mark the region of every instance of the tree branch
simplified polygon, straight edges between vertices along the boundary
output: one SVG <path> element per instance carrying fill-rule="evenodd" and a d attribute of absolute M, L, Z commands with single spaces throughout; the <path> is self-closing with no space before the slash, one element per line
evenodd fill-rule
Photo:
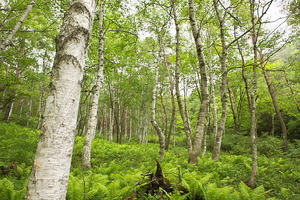
<path fill-rule="evenodd" d="M 10 34 L 9 34 L 7 38 L 4 42 L 0 44 L 0 53 L 10 44 L 13 37 L 19 29 L 21 26 L 23 22 L 26 18 L 32 9 L 36 1 L 37 0 L 32 0 L 32 1 L 28 6 L 26 10 L 20 19 L 16 24 L 14 28 Z"/>

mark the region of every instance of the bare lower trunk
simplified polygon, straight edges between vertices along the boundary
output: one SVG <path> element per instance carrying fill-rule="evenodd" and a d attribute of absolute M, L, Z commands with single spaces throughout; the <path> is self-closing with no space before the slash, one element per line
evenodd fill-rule
<path fill-rule="evenodd" d="M 239 130 L 240 129 L 239 126 L 238 116 L 236 107 L 235 102 L 233 97 L 232 90 L 231 90 L 229 82 L 227 82 L 228 94 L 229 94 L 230 104 L 231 109 L 233 117 L 234 123 L 234 133 L 237 133 Z"/>
<path fill-rule="evenodd" d="M 252 69 L 253 75 L 252 85 L 252 89 L 249 95 L 250 99 L 249 105 L 250 107 L 251 121 L 251 125 L 250 134 L 252 142 L 252 167 L 249 184 L 252 188 L 256 188 L 256 183 L 258 168 L 258 162 L 257 141 L 257 122 L 256 111 L 256 107 L 257 93 L 256 95 L 257 87 L 257 80 L 258 82 L 257 74 L 258 52 L 257 42 L 258 36 L 256 25 L 257 25 L 255 13 L 255 0 L 251 0 L 250 3 L 250 7 L 251 19 L 252 29 L 251 36 L 253 48 L 253 65 Z"/>
<path fill-rule="evenodd" d="M 256 109 L 256 105 L 255 98 L 252 102 L 251 122 L 250 136 L 252 141 L 252 167 L 249 184 L 252 187 L 250 188 L 254 188 L 256 187 L 256 183 L 258 167 L 258 160 L 257 141 L 257 128 Z M 254 97 L 253 94 L 252 97 Z"/>
<path fill-rule="evenodd" d="M 156 98 L 158 81 L 159 71 L 159 66 L 158 64 L 155 68 L 155 79 L 152 94 L 152 100 L 151 117 L 151 122 L 159 138 L 160 148 L 159 154 L 160 156 L 160 160 L 164 160 L 165 148 L 165 138 L 164 134 L 162 130 L 158 124 L 156 120 Z M 159 64 L 162 62 L 158 62 Z"/>
<path fill-rule="evenodd" d="M 200 86 L 202 98 L 201 99 L 201 104 L 199 112 L 197 125 L 196 130 L 192 152 L 190 152 L 189 159 L 189 163 L 192 164 L 197 164 L 198 162 L 198 156 L 200 155 L 203 139 L 205 127 L 205 119 L 207 114 L 209 102 L 208 88 L 207 83 L 207 79 L 206 68 L 205 59 L 203 51 L 203 45 L 200 36 L 199 30 L 196 19 L 194 0 L 189 0 L 189 13 L 191 26 L 194 39 L 197 53 L 197 56 L 201 78 Z"/>
<path fill-rule="evenodd" d="M 221 18 L 221 15 L 218 7 L 218 3 L 217 0 L 214 0 L 214 6 L 217 17 L 219 22 L 220 28 L 220 35 L 222 46 L 222 54 L 220 55 L 221 69 L 222 75 L 221 73 L 222 78 L 221 87 L 221 94 L 222 108 L 221 117 L 215 137 L 215 143 L 213 152 L 212 159 L 217 160 L 219 160 L 220 156 L 221 145 L 222 141 L 222 137 L 225 132 L 225 127 L 227 116 L 227 86 L 227 63 L 226 65 L 227 59 L 227 48 L 225 34 L 225 17 Z"/>
<path fill-rule="evenodd" d="M 180 91 L 179 82 L 180 84 L 180 33 L 179 22 L 177 19 L 177 15 L 176 11 L 175 2 L 174 0 L 171 0 L 173 18 L 174 20 L 176 32 L 176 55 L 175 74 L 175 91 L 178 107 L 180 115 L 184 125 L 184 129 L 187 139 L 187 141 L 188 151 L 191 152 L 193 148 L 191 132 L 189 122 L 188 117 L 184 111 L 184 106 L 181 98 Z"/>
<path fill-rule="evenodd" d="M 209 115 L 208 118 L 208 122 L 207 127 L 209 127 L 210 123 L 213 122 L 213 132 L 216 138 L 216 135 L 218 131 L 218 114 L 216 100 L 214 75 L 214 71 L 212 61 L 213 58 L 211 49 L 209 49 L 209 55 L 208 64 L 209 68 L 210 90 L 211 99 L 210 97 L 209 109 L 208 113 L 212 112 L 212 121 Z M 207 135 L 205 135 L 205 144 L 206 145 L 206 139 Z M 206 151 L 206 146 L 205 146 L 204 147 L 204 151 Z M 205 154 L 205 152 L 203 152 L 202 155 L 203 157 Z M 210 128 L 206 128 L 207 132 L 209 129 Z M 211 110 L 211 106 L 212 104 L 212 108 Z"/>
<path fill-rule="evenodd" d="M 8 104 L 5 117 L 5 122 L 9 122 L 13 109 L 14 105 L 14 101 L 16 101 L 14 99 Z"/>
<path fill-rule="evenodd" d="M 100 90 L 103 84 L 103 80 L 104 58 L 104 35 L 103 22 L 104 8 L 105 0 L 102 0 L 100 6 L 100 11 L 98 16 L 99 24 L 99 29 L 100 33 L 99 40 L 99 49 L 98 53 L 99 61 L 98 71 L 96 80 L 96 84 L 94 86 L 91 100 L 91 104 L 90 109 L 88 114 L 87 129 L 85 136 L 85 142 L 83 150 L 82 165 L 85 168 L 90 168 L 91 166 L 91 156 L 92 142 L 95 137 L 96 130 L 98 118 L 98 109 L 100 93 Z"/>
<path fill-rule="evenodd" d="M 173 133 L 175 127 L 176 113 L 175 95 L 174 94 L 174 82 L 172 74 L 170 70 L 166 54 L 163 51 L 164 55 L 164 64 L 167 70 L 168 74 L 168 76 L 170 84 L 169 88 L 171 97 L 171 106 L 172 104 L 171 118 L 169 127 L 166 139 L 166 148 L 164 149 L 168 150 L 170 143 L 171 138 L 171 134 Z"/>
<path fill-rule="evenodd" d="M 89 41 L 93 22 L 93 17 L 96 3 L 92 0 L 74 0 L 64 18 L 60 33 L 57 38 L 57 49 L 53 67 L 51 89 L 50 94 L 47 100 L 42 130 L 39 141 L 31 174 L 29 178 L 27 195 L 27 199 L 35 200 L 42 199 L 46 200 L 61 199 L 65 199 L 67 190 L 71 161 L 75 135 L 76 133 L 76 126 L 80 95 L 81 89 L 81 85 Z"/>
<path fill-rule="evenodd" d="M 114 120 L 113 121 L 114 117 L 113 115 L 114 115 L 112 108 L 109 108 L 110 117 L 109 118 L 110 123 L 109 124 L 109 140 L 112 141 L 113 141 L 113 134 Z"/>

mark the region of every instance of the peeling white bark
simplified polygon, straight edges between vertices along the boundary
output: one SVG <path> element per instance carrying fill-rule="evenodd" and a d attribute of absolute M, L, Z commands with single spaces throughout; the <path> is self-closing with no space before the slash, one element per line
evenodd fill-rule
<path fill-rule="evenodd" d="M 82 164 L 84 168 L 90 168 L 91 166 L 91 156 L 92 142 L 95 137 L 98 115 L 98 109 L 100 93 L 100 89 L 102 88 L 104 75 L 103 76 L 104 64 L 104 33 L 103 24 L 104 10 L 105 0 L 102 0 L 100 5 L 99 20 L 99 27 L 100 31 L 99 42 L 99 52 L 98 50 L 99 63 L 97 75 L 96 82 L 94 86 L 91 105 L 88 118 L 87 126 L 87 130 L 85 136 L 85 143 L 83 151 L 83 157 Z"/>
<path fill-rule="evenodd" d="M 94 0 L 74 0 L 64 18 L 60 33 L 57 38 L 57 49 L 52 74 L 52 78 L 51 91 L 47 101 L 42 130 L 39 140 L 33 168 L 29 180 L 28 186 L 27 199 L 51 200 L 56 199 L 65 199 L 67 190 L 71 160 L 76 130 L 76 126 L 81 87 L 81 82 L 83 74 L 93 20 L 93 17 L 96 4 Z"/>

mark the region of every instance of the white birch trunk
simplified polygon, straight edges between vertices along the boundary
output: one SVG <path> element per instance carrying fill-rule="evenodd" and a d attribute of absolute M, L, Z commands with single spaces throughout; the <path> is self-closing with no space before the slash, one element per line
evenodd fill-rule
<path fill-rule="evenodd" d="M 70 168 L 73 148 L 76 131 L 76 126 L 78 111 L 81 88 L 81 82 L 83 74 L 90 36 L 90 32 L 92 28 L 94 11 L 96 4 L 94 0 L 74 0 L 64 18 L 60 33 L 57 38 L 57 47 L 52 74 L 52 81 L 50 94 L 47 100 L 42 130 L 39 141 L 31 174 L 29 178 L 28 189 L 26 199 L 37 200 L 53 200 L 55 199 L 64 200 L 66 197 Z"/>
<path fill-rule="evenodd" d="M 21 26 L 22 24 L 29 14 L 33 7 L 36 2 L 36 0 L 33 0 L 27 7 L 27 8 L 24 13 L 21 17 L 19 21 L 16 24 L 14 28 L 8 36 L 6 40 L 2 43 L 0 43 L 0 54 L 4 49 L 5 51 L 6 47 L 10 45 L 11 41 Z"/>
<path fill-rule="evenodd" d="M 219 22 L 220 28 L 220 37 L 222 45 L 222 54 L 220 55 L 221 69 L 222 75 L 221 73 L 222 78 L 221 87 L 221 92 L 220 90 L 221 96 L 222 106 L 221 117 L 216 134 L 215 135 L 215 142 L 213 152 L 212 159 L 217 160 L 219 160 L 220 156 L 221 147 L 222 139 L 223 134 L 225 134 L 225 127 L 227 116 L 228 105 L 227 94 L 227 63 L 226 65 L 227 59 L 227 48 L 225 34 L 225 14 L 223 18 L 221 18 L 221 14 L 219 9 L 217 0 L 214 0 L 214 6 L 217 17 Z"/>
<path fill-rule="evenodd" d="M 112 141 L 113 141 L 113 130 L 114 122 L 113 117 L 114 119 L 114 114 L 112 108 L 109 108 L 109 112 L 110 116 L 109 121 L 110 122 L 109 125 L 109 140 Z"/>
<path fill-rule="evenodd" d="M 159 73 L 159 66 L 157 65 L 155 69 L 155 80 L 152 93 L 152 100 L 151 117 L 151 122 L 159 138 L 160 148 L 159 154 L 160 156 L 160 160 L 164 160 L 165 148 L 165 139 L 164 134 L 162 130 L 158 124 L 156 120 L 156 98 L 158 81 Z M 162 62 L 157 62 L 160 63 Z"/>
<path fill-rule="evenodd" d="M 189 163 L 192 164 L 197 164 L 198 162 L 198 155 L 199 157 L 201 151 L 204 134 L 205 128 L 205 122 L 206 116 L 208 112 L 209 98 L 207 80 L 206 66 L 204 53 L 203 50 L 203 45 L 201 40 L 200 35 L 199 29 L 197 23 L 195 9 L 195 5 L 194 0 L 189 0 L 189 12 L 191 27 L 195 43 L 197 54 L 197 56 L 201 78 L 200 86 L 202 98 L 201 100 L 201 104 L 199 112 L 198 119 L 195 136 L 194 141 L 193 148 L 191 152 L 189 152 Z"/>
<path fill-rule="evenodd" d="M 184 128 L 185 134 L 187 138 L 187 146 L 189 153 L 192 151 L 193 147 L 191 130 L 189 122 L 188 117 L 184 111 L 184 107 L 182 99 L 181 99 L 179 83 L 180 84 L 180 36 L 180 32 L 179 21 L 177 18 L 175 0 L 171 0 L 172 12 L 174 22 L 176 31 L 176 55 L 175 74 L 175 93 L 177 101 L 178 107 L 179 112 L 184 125 Z"/>
<path fill-rule="evenodd" d="M 99 18 L 99 28 L 100 32 L 99 41 L 99 51 L 98 49 L 99 62 L 98 71 L 95 85 L 94 85 L 91 104 L 89 112 L 88 120 L 87 125 L 87 131 L 85 135 L 85 142 L 83 150 L 83 157 L 82 164 L 84 168 L 90 168 L 91 166 L 91 156 L 92 142 L 95 137 L 96 130 L 98 118 L 98 108 L 99 102 L 100 90 L 103 84 L 103 80 L 104 76 L 103 74 L 104 64 L 104 31 L 103 26 L 104 8 L 105 0 L 102 0 L 100 4 L 100 11 L 98 16 Z"/>
<path fill-rule="evenodd" d="M 252 142 L 252 168 L 249 183 L 252 189 L 256 187 L 256 182 L 258 170 L 258 160 L 257 139 L 257 119 L 256 112 L 257 84 L 258 79 L 257 77 L 257 73 L 258 53 L 257 44 L 258 34 L 256 26 L 257 25 L 255 13 L 255 0 L 251 0 L 250 3 L 250 9 L 251 19 L 252 29 L 251 36 L 253 48 L 253 69 L 252 67 L 253 73 L 252 90 L 250 93 L 250 102 L 249 102 L 251 118 L 251 122 L 250 135 Z"/>

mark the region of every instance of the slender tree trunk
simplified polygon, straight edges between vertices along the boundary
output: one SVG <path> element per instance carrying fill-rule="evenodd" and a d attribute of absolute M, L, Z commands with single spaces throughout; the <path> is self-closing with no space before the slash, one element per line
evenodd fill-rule
<path fill-rule="evenodd" d="M 110 121 L 109 126 L 109 140 L 112 141 L 113 141 L 114 137 L 113 139 L 113 134 L 114 120 L 113 121 L 114 117 L 114 113 L 112 108 L 109 108 L 110 117 L 109 118 L 109 123 Z"/>
<path fill-rule="evenodd" d="M 283 150 L 284 152 L 288 152 L 288 141 L 286 124 L 285 123 L 282 115 L 278 104 L 277 101 L 275 90 L 272 83 L 271 82 L 269 78 L 269 76 L 265 68 L 264 63 L 263 56 L 261 53 L 261 60 L 263 73 L 266 83 L 268 87 L 268 90 L 270 94 L 275 111 L 279 119 L 281 126 L 283 138 Z"/>
<path fill-rule="evenodd" d="M 209 102 L 209 98 L 207 82 L 207 77 L 205 59 L 203 51 L 203 45 L 200 36 L 199 30 L 196 19 L 195 8 L 194 0 L 189 0 L 189 13 L 191 26 L 193 35 L 195 42 L 200 71 L 201 79 L 200 87 L 202 96 L 200 109 L 199 112 L 197 125 L 196 130 L 192 152 L 189 153 L 189 163 L 192 164 L 197 164 L 198 162 L 198 156 L 200 155 L 203 139 L 205 127 L 205 121 L 208 109 Z"/>
<path fill-rule="evenodd" d="M 189 126 L 188 115 L 187 117 L 184 111 L 184 106 L 181 98 L 180 91 L 180 84 L 179 86 L 180 80 L 180 33 L 179 22 L 177 18 L 176 8 L 175 5 L 175 1 L 173 0 L 171 0 L 172 9 L 173 19 L 175 24 L 176 34 L 176 55 L 175 74 L 175 91 L 178 107 L 182 121 L 183 121 L 185 134 L 186 134 L 187 140 L 188 151 L 191 152 L 192 152 L 193 146 L 190 125 Z"/>
<path fill-rule="evenodd" d="M 237 40 L 237 45 L 238 51 L 240 55 L 241 59 L 242 71 L 242 75 L 243 81 L 245 85 L 245 91 L 248 105 L 248 109 L 250 113 L 251 112 L 251 108 L 250 103 L 251 102 L 250 97 L 250 92 L 248 80 L 246 76 L 245 67 L 246 69 L 246 64 L 242 49 L 240 42 Z M 237 39 L 236 30 L 236 27 L 233 28 L 235 28 L 234 33 L 235 39 Z M 241 101 L 240 99 L 240 103 L 241 105 Z"/>
<path fill-rule="evenodd" d="M 65 199 L 67 191 L 70 168 L 76 128 L 77 116 L 81 90 L 81 83 L 83 75 L 89 42 L 93 21 L 94 12 L 96 4 L 94 0 L 74 0 L 64 17 L 60 33 L 57 37 L 56 55 L 54 61 L 50 94 L 47 100 L 42 131 L 35 156 L 34 163 L 28 184 L 27 199 L 34 200 L 42 199 L 46 200 L 61 199 Z"/>
<path fill-rule="evenodd" d="M 164 134 L 162 130 L 158 124 L 156 120 L 156 99 L 157 89 L 159 74 L 159 64 L 162 62 L 158 62 L 158 63 L 155 68 L 155 79 L 153 88 L 152 93 L 152 99 L 151 116 L 151 122 L 159 138 L 160 148 L 159 154 L 160 156 L 160 160 L 164 160 L 165 148 L 165 138 Z M 160 54 L 159 57 L 161 56 Z M 161 60 L 160 58 L 159 60 Z"/>
<path fill-rule="evenodd" d="M 257 140 L 257 124 L 256 107 L 257 93 L 256 95 L 257 87 L 257 70 L 258 56 L 257 39 L 258 37 L 256 25 L 257 25 L 255 14 L 255 0 L 251 0 L 250 3 L 251 22 L 252 28 L 251 35 L 252 39 L 253 51 L 253 62 L 252 73 L 253 71 L 252 89 L 250 95 L 249 94 L 250 99 L 249 106 L 250 104 L 251 123 L 250 134 L 252 141 L 252 167 L 249 184 L 252 188 L 256 188 L 256 183 L 258 167 L 258 161 Z"/>
<path fill-rule="evenodd" d="M 39 118 L 38 117 L 37 129 L 41 129 L 42 125 L 42 116 L 45 109 L 45 92 L 46 94 L 45 82 L 43 79 L 42 82 L 40 86 L 40 95 L 38 111 L 37 110 L 38 114 Z M 46 67 L 45 58 L 43 58 L 43 62 L 42 69 L 43 76 L 47 75 L 46 74 Z"/>
<path fill-rule="evenodd" d="M 10 118 L 11 117 L 15 102 L 16 97 L 18 96 L 18 92 L 15 90 L 13 90 L 12 93 L 13 98 L 11 100 L 8 105 L 5 117 L 5 121 L 8 122 L 9 122 Z M 24 56 L 25 46 L 25 40 L 23 39 L 22 38 L 21 45 L 19 53 L 20 58 L 22 58 Z M 20 61 L 16 67 L 16 79 L 18 80 L 20 79 L 21 71 L 21 64 Z"/>
<path fill-rule="evenodd" d="M 235 100 L 234 100 L 233 96 L 232 92 L 233 93 L 230 86 L 230 84 L 227 80 L 227 85 L 230 102 L 230 105 L 233 117 L 234 123 L 234 133 L 237 133 L 238 132 L 240 128 L 239 127 L 239 122 L 238 118 L 237 109 L 235 104 Z"/>
<path fill-rule="evenodd" d="M 207 133 L 211 130 L 210 129 L 209 127 L 212 122 L 213 128 L 213 132 L 215 136 L 218 130 L 218 114 L 216 100 L 215 88 L 214 73 L 214 67 L 212 61 L 213 61 L 213 57 L 212 52 L 210 47 L 209 50 L 208 62 L 209 74 L 210 92 L 210 98 L 208 110 L 208 113 L 212 112 L 212 121 L 211 118 L 209 115 L 207 116 L 208 120 L 208 128 L 206 128 L 207 132 L 205 136 L 205 140 L 206 140 L 208 134 L 210 138 L 211 136 L 212 135 Z M 212 42 L 210 37 L 208 42 Z M 202 156 L 206 155 L 205 154 L 203 151 Z M 207 150 L 205 149 L 204 149 L 205 151 Z M 208 35 L 210 36 L 210 34 Z M 212 106 L 212 110 L 211 108 Z"/>
<path fill-rule="evenodd" d="M 84 143 L 82 162 L 83 168 L 90 168 L 91 166 L 91 156 L 92 142 L 95 137 L 96 130 L 97 126 L 98 116 L 98 109 L 100 93 L 103 84 L 103 80 L 104 76 L 103 77 L 104 61 L 104 30 L 103 26 L 104 10 L 105 0 L 100 1 L 100 10 L 98 15 L 99 33 L 100 31 L 99 38 L 99 49 L 98 51 L 99 63 L 97 75 L 96 82 L 93 88 L 93 91 L 91 99 L 91 104 L 90 109 L 88 114 L 87 129 L 86 133 L 85 134 L 85 145 Z"/>
<path fill-rule="evenodd" d="M 5 116 L 5 122 L 9 122 L 10 118 L 11 117 L 14 105 L 15 99 L 12 99 L 10 103 L 8 104 Z M 17 94 L 16 92 L 15 95 Z"/>
<path fill-rule="evenodd" d="M 227 64 L 226 65 L 227 59 L 227 50 L 228 48 L 226 44 L 225 31 L 225 19 L 221 17 L 220 10 L 219 12 L 218 4 L 217 0 L 214 0 L 214 6 L 217 17 L 219 22 L 220 30 L 220 35 L 222 46 L 222 54 L 220 55 L 221 69 L 222 75 L 221 73 L 222 78 L 221 87 L 221 98 L 222 106 L 221 117 L 215 137 L 215 141 L 212 159 L 217 160 L 219 160 L 221 147 L 222 137 L 225 132 L 225 127 L 227 116 L 227 112 L 228 108 L 227 103 Z"/>
<path fill-rule="evenodd" d="M 169 89 L 171 97 L 171 103 L 172 109 L 171 114 L 171 118 L 167 135 L 166 140 L 166 150 L 168 150 L 170 144 L 171 136 L 173 132 L 175 127 L 176 111 L 175 97 L 174 92 L 174 83 L 172 74 L 169 66 L 168 63 L 167 57 L 164 51 L 163 50 L 164 56 L 164 64 L 167 70 L 169 80 L 170 86 L 169 84 Z"/>
<path fill-rule="evenodd" d="M 27 7 L 27 8 L 24 13 L 21 17 L 19 21 L 16 24 L 14 28 L 8 36 L 6 40 L 4 42 L 0 43 L 0 53 L 7 48 L 10 44 L 14 36 L 17 32 L 21 26 L 22 24 L 29 14 L 36 2 L 36 0 L 32 0 L 28 6 Z"/>

